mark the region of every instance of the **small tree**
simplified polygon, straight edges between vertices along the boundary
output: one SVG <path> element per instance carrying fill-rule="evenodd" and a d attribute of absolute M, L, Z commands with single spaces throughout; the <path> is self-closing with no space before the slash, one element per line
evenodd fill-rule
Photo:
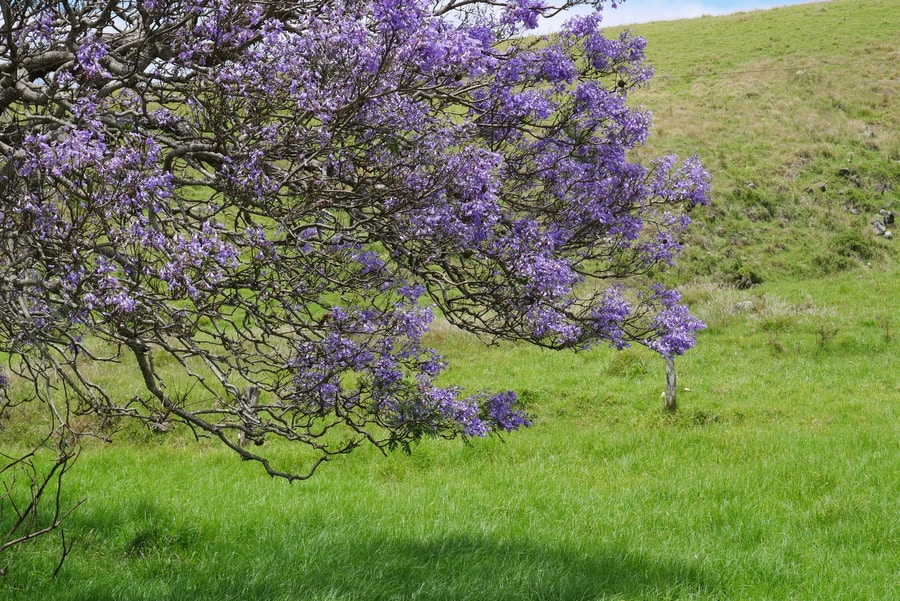
<path fill-rule="evenodd" d="M 701 326 L 674 293 L 644 277 L 674 259 L 688 221 L 681 208 L 706 202 L 708 177 L 695 160 L 660 159 L 649 167 L 628 160 L 628 151 L 646 139 L 650 115 L 626 104 L 628 91 L 650 79 L 641 37 L 603 37 L 599 14 L 573 19 L 552 39 L 522 37 L 542 17 L 578 2 L 553 7 L 536 0 L 333 0 L 133 0 L 0 2 L 0 343 L 7 379 L 31 382 L 32 401 L 78 414 L 141 420 L 154 427 L 177 420 L 288 480 L 307 478 L 322 461 L 367 442 L 381 448 L 405 447 L 422 436 L 478 436 L 527 424 L 512 392 L 469 395 L 434 384 L 444 362 L 422 342 L 436 311 L 450 323 L 489 339 L 526 340 L 543 347 L 584 349 L 605 341 L 617 348 L 640 342 L 667 357 L 685 352 Z M 97 378 L 97 364 L 134 365 L 144 391 L 124 400 L 110 394 Z M 272 466 L 259 444 L 268 436 L 295 441 L 313 450 L 307 465 Z M 63 426 L 81 436 L 69 419 Z"/>

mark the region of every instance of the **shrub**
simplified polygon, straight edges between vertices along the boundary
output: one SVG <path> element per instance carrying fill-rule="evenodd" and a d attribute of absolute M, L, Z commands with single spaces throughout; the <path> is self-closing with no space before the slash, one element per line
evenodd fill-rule
<path fill-rule="evenodd" d="M 830 245 L 834 252 L 843 257 L 854 258 L 864 261 L 872 259 L 876 256 L 876 250 L 872 240 L 865 237 L 858 232 L 850 230 L 837 235 L 832 238 Z"/>

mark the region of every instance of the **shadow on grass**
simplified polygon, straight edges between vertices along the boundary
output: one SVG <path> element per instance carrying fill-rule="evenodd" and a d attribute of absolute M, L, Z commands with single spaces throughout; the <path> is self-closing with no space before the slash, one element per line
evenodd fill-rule
<path fill-rule="evenodd" d="M 687 563 L 674 560 L 661 561 L 606 548 L 574 551 L 549 548 L 533 542 L 497 542 L 487 538 L 457 536 L 432 541 L 394 540 L 366 544 L 360 549 L 349 550 L 335 549 L 335 557 L 329 559 L 327 548 L 323 557 L 301 559 L 294 594 L 301 599 L 380 599 L 510 600 L 531 599 L 578 600 L 616 598 L 633 599 L 720 598 L 723 589 L 716 578 Z"/>
<path fill-rule="evenodd" d="M 10 599 L 90 599 L 94 601 L 185 600 L 190 601 L 256 599 L 273 601 L 402 600 L 412 599 L 484 601 L 628 599 L 726 599 L 725 585 L 717 574 L 691 560 L 636 552 L 630 545 L 593 547 L 580 541 L 568 545 L 529 537 L 456 533 L 399 539 L 364 524 L 331 524 L 325 514 L 309 512 L 292 523 L 268 529 L 269 522 L 249 514 L 242 528 L 245 536 L 233 539 L 234 532 L 218 532 L 144 498 L 122 504 L 115 512 L 84 513 L 73 517 L 73 532 L 82 534 L 86 547 L 72 557 L 56 581 L 7 582 L 22 595 Z M 98 557 L 110 558 L 105 568 L 96 563 Z M 91 549 L 89 532 L 98 547 Z"/>
<path fill-rule="evenodd" d="M 496 542 L 486 539 L 461 536 L 424 542 L 405 540 L 371 541 L 349 549 L 345 539 L 320 546 L 318 550 L 271 548 L 269 554 L 250 563 L 231 562 L 218 564 L 216 568 L 201 575 L 184 570 L 160 591 L 165 599 L 241 599 L 364 600 L 368 601 L 412 599 L 513 601 L 522 599 L 537 600 L 640 599 L 725 598 L 721 585 L 715 578 L 684 562 L 651 560 L 626 551 L 603 549 L 579 552 L 545 547 L 534 543 Z"/>
<path fill-rule="evenodd" d="M 83 573 L 72 582 L 73 573 L 54 581 L 43 581 L 8 590 L 11 599 L 90 599 L 94 601 L 181 600 L 196 601 L 262 599 L 270 601 L 406 600 L 410 599 L 510 601 L 525 600 L 581 601 L 596 600 L 724 599 L 728 597 L 720 580 L 685 561 L 644 558 L 632 552 L 603 549 L 587 552 L 547 548 L 532 542 L 495 542 L 488 539 L 463 536 L 425 542 L 405 541 L 372 542 L 350 549 L 345 542 L 322 545 L 319 553 L 280 548 L 255 548 L 252 561 L 245 550 L 242 561 L 226 550 L 214 561 L 201 566 L 168 553 L 136 559 L 132 554 L 128 567 L 119 575 L 97 573 L 86 582 Z"/>
<path fill-rule="evenodd" d="M 536 600 L 649 599 L 719 599 L 728 597 L 721 579 L 690 561 L 646 556 L 624 548 L 563 548 L 538 541 L 498 540 L 494 537 L 457 535 L 422 540 L 383 538 L 368 532 L 357 532 L 359 539 L 344 531 L 330 539 L 301 527 L 292 539 L 258 533 L 222 546 L 221 541 L 205 540 L 212 546 L 197 554 L 198 546 L 169 536 L 158 538 L 159 529 L 130 528 L 126 537 L 119 539 L 120 556 L 105 569 L 96 564 L 66 566 L 59 580 L 37 583 L 46 586 L 45 594 L 31 590 L 39 596 L 10 597 L 17 599 L 91 599 L 95 601 L 180 600 L 200 601 L 250 599 L 314 601 L 359 600 L 371 601 L 418 599 L 443 600 Z M 36 583 L 32 582 L 18 592 L 24 593 Z"/>

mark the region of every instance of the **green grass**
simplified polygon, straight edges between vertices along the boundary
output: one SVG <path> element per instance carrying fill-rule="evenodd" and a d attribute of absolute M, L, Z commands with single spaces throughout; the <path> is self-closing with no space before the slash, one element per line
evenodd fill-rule
<path fill-rule="evenodd" d="M 656 134 L 647 153 L 696 151 L 713 173 L 714 206 L 699 212 L 684 267 L 666 276 L 685 282 L 684 297 L 708 325 L 696 348 L 678 361 L 680 412 L 671 415 L 662 410 L 663 360 L 640 349 L 553 354 L 524 345 L 486 346 L 443 324 L 429 335 L 450 363 L 445 382 L 476 390 L 516 390 L 534 416 L 533 428 L 504 437 L 469 442 L 424 441 L 410 456 L 363 450 L 325 465 L 313 479 L 292 485 L 273 479 L 211 443 L 130 432 L 112 445 L 90 442 L 68 478 L 65 502 L 87 499 L 66 523 L 66 540 L 74 545 L 56 580 L 49 578 L 59 559 L 59 539 L 45 538 L 0 556 L 0 600 L 352 600 L 433 599 L 535 600 L 892 599 L 900 588 L 900 271 L 896 244 L 871 235 L 871 211 L 899 200 L 897 40 L 897 2 L 835 0 L 771 11 L 639 26 L 660 78 L 635 98 L 655 111 Z M 726 285 L 741 268 L 761 275 L 764 284 L 745 291 Z M 27 422 L 2 424 L 3 443 L 30 435 Z M 135 384 L 118 372 L 108 377 L 117 394 L 128 394 Z M 288 445 L 266 448 L 286 463 L 303 459 Z M 840 173 L 848 166 L 860 185 Z"/>
<path fill-rule="evenodd" d="M 900 321 L 889 300 L 900 297 L 900 272 L 766 285 L 746 292 L 703 284 L 687 288 L 686 295 L 709 323 L 698 348 L 678 362 L 681 412 L 672 416 L 662 411 L 662 361 L 635 349 L 621 356 L 603 349 L 584 354 L 550 353 L 519 345 L 486 346 L 446 326 L 433 335 L 454 365 L 447 379 L 470 386 L 518 389 L 536 416 L 533 428 L 498 439 L 457 442 L 425 441 L 410 456 L 364 451 L 328 464 L 310 481 L 293 485 L 267 479 L 257 466 L 245 464 L 214 446 L 152 441 L 86 450 L 70 477 L 68 499 L 88 498 L 68 524 L 68 539 L 77 543 L 57 578 L 49 581 L 59 548 L 50 538 L 2 557 L 7 574 L 0 583 L 3 599 L 249 599 L 889 599 L 900 584 L 900 462 L 900 350 L 881 316 Z M 269 450 L 289 461 L 292 449 L 277 445 Z M 817 333 L 823 325 L 837 333 L 825 342 Z"/>

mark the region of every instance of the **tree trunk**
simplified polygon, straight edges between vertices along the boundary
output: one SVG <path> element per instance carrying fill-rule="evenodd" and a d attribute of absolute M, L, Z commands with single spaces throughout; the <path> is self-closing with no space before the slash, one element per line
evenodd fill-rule
<path fill-rule="evenodd" d="M 665 357 L 666 373 L 665 407 L 668 411 L 673 412 L 677 410 L 676 397 L 676 374 L 674 357 Z"/>

